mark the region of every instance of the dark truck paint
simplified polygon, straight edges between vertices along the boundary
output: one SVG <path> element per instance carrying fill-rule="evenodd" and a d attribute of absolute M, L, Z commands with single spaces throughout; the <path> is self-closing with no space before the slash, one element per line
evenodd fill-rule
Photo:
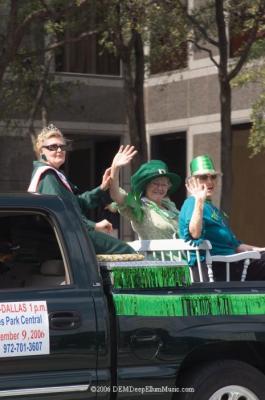
<path fill-rule="evenodd" d="M 241 382 L 239 386 L 251 391 L 256 397 L 241 397 L 245 399 L 262 399 L 261 393 L 265 395 L 265 313 L 255 315 L 205 316 L 154 316 L 116 315 L 113 290 L 106 271 L 102 277 L 93 248 L 84 231 L 81 223 L 71 205 L 53 196 L 22 194 L 0 194 L 0 240 L 6 234 L 9 240 L 15 240 L 21 249 L 15 254 L 13 262 L 1 271 L 0 304 L 30 302 L 34 305 L 46 300 L 48 310 L 50 350 L 48 354 L 1 356 L 0 369 L 0 398 L 23 399 L 117 399 L 168 399 L 209 400 L 217 389 Z M 183 294 L 210 293 L 215 294 L 228 293 L 265 294 L 264 282 L 220 283 L 194 284 L 189 288 L 140 289 L 138 293 L 177 296 Z M 47 259 L 62 257 L 67 272 L 64 284 L 32 284 L 35 278 L 40 276 L 38 269 Z M 118 293 L 137 293 L 136 290 L 115 291 Z M 212 399 L 229 399 L 218 395 Z"/>

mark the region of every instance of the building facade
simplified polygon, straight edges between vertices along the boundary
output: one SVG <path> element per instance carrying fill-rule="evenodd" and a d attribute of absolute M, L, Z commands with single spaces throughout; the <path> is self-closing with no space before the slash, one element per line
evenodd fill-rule
<path fill-rule="evenodd" d="M 187 68 L 180 70 L 148 77 L 145 86 L 148 142 L 151 149 L 156 142 L 168 144 L 168 148 L 172 154 L 172 137 L 178 138 L 180 145 L 176 141 L 173 152 L 176 160 L 183 162 L 183 151 L 185 151 L 185 172 L 189 173 L 189 164 L 192 158 L 200 154 L 207 154 L 211 155 L 218 170 L 220 170 L 221 142 L 221 135 L 219 89 L 217 70 L 209 58 L 202 53 L 195 53 L 191 51 L 189 55 Z M 265 174 L 264 153 L 250 159 L 250 152 L 247 147 L 250 125 L 251 106 L 260 94 L 260 86 L 254 83 L 242 88 L 233 88 L 232 95 L 233 153 L 232 157 L 234 182 L 231 188 L 233 201 L 230 222 L 235 231 L 244 242 L 263 245 L 265 236 L 263 205 L 265 198 L 264 180 Z M 215 202 L 220 203 L 221 180 Z M 181 165 L 177 166 L 182 171 Z"/>
<path fill-rule="evenodd" d="M 54 77 L 64 85 L 72 85 L 67 108 L 59 103 L 50 111 L 49 120 L 61 129 L 72 142 L 72 150 L 68 156 L 65 169 L 70 178 L 83 190 L 94 187 L 99 184 L 103 173 L 120 145 L 129 142 L 125 113 L 122 72 L 116 59 L 106 55 L 99 57 L 95 36 L 78 45 L 66 49 L 55 61 Z M 220 116 L 219 87 L 216 67 L 204 53 L 190 50 L 184 64 L 185 68 L 147 75 L 145 82 L 145 107 L 147 130 L 147 139 L 150 158 L 159 158 L 168 163 L 170 169 L 180 174 L 182 178 L 182 185 L 174 198 L 179 208 L 186 197 L 184 179 L 189 170 L 189 162 L 196 155 L 207 153 L 211 155 L 218 169 L 220 169 Z M 265 193 L 263 185 L 265 172 L 264 154 L 250 160 L 247 145 L 250 123 L 251 106 L 259 94 L 260 88 L 255 83 L 243 88 L 233 89 L 232 115 L 233 133 L 233 161 L 234 183 L 231 188 L 233 200 L 232 212 L 230 218 L 233 228 L 243 241 L 264 246 L 265 231 L 263 217 L 263 208 Z M 31 173 L 34 156 L 31 140 L 23 128 L 23 120 L 19 128 L 10 133 L 5 131 L 5 124 L 0 122 L 0 164 L 1 168 L 0 191 L 23 191 L 27 188 Z M 126 240 L 132 239 L 132 234 L 129 224 L 104 210 L 92 212 L 90 217 L 97 220 L 106 217 L 112 220 L 121 237 Z M 124 188 L 129 189 L 130 167 L 123 169 L 121 180 Z M 36 129 L 41 128 L 41 119 L 36 119 L 35 123 Z M 215 201 L 220 201 L 221 182 Z"/>

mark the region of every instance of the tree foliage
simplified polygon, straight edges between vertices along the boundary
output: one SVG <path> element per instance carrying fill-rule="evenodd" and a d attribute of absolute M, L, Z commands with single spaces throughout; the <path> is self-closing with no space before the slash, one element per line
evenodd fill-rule
<path fill-rule="evenodd" d="M 143 161 L 147 158 L 143 92 L 144 70 L 144 58 L 143 43 L 150 14 L 151 2 L 146 0 L 137 1 L 133 0 L 116 1 L 72 0 L 27 0 L 20 2 L 13 0 L 2 1 L 5 8 L 5 24 L 1 27 L 0 66 L 0 88 L 2 101 L 0 114 L 0 118 L 14 122 L 13 115 L 24 118 L 28 115 L 30 131 L 33 131 L 33 122 L 41 109 L 45 119 L 46 115 L 53 106 L 53 99 L 58 99 L 57 94 L 62 91 L 62 87 L 54 78 L 52 67 L 53 56 L 57 57 L 60 46 L 83 38 L 87 35 L 95 34 L 101 39 L 100 44 L 103 48 L 113 51 L 122 60 L 125 82 L 125 100 L 129 130 L 131 141 L 138 149 Z M 39 41 L 31 42 L 35 37 L 40 37 Z M 61 93 L 60 99 L 65 99 L 65 94 Z"/>
<path fill-rule="evenodd" d="M 125 106 L 131 143 L 135 145 L 139 151 L 138 163 L 146 160 L 147 154 L 144 101 L 144 80 L 146 68 L 150 61 L 154 73 L 186 65 L 188 41 L 195 50 L 205 51 L 217 69 L 220 88 L 222 167 L 225 173 L 223 183 L 223 193 L 225 197 L 222 202 L 224 209 L 229 210 L 230 206 L 229 194 L 232 182 L 231 152 L 232 144 L 231 119 L 231 82 L 238 74 L 248 59 L 254 43 L 259 42 L 260 36 L 264 30 L 264 18 L 265 4 L 264 0 L 196 0 L 194 9 L 189 9 L 185 0 L 22 0 L 0 0 L 0 12 L 6 16 L 0 19 L 0 89 L 1 97 L 0 118 L 27 115 L 31 126 L 40 109 L 47 109 L 48 104 L 53 105 L 52 100 L 62 88 L 54 79 L 52 64 L 54 51 L 67 42 L 77 41 L 96 32 L 102 47 L 115 53 L 121 60 L 124 79 Z M 150 60 L 145 55 L 145 44 L 151 44 Z M 257 119 L 256 130 L 260 131 L 262 127 L 261 119 Z M 261 100 L 257 107 L 257 116 L 262 105 Z M 230 54 L 234 57 L 231 63 Z"/>
<path fill-rule="evenodd" d="M 193 10 L 187 9 L 183 4 L 182 0 L 176 0 L 189 27 L 189 35 L 188 39 L 193 45 L 195 49 L 206 52 L 217 69 L 218 73 L 221 122 L 221 166 L 224 173 L 222 184 L 222 191 L 221 204 L 223 209 L 229 213 L 231 206 L 231 188 L 233 183 L 232 174 L 232 126 L 231 117 L 232 105 L 231 107 L 232 95 L 231 82 L 240 72 L 248 59 L 253 45 L 259 38 L 264 26 L 265 0 L 211 0 L 195 1 Z M 231 54 L 233 39 L 236 39 Z M 233 56 L 232 61 L 230 56 Z"/>
<path fill-rule="evenodd" d="M 134 166 L 137 167 L 141 162 L 146 161 L 147 157 L 144 99 L 144 82 L 145 66 L 144 43 L 148 35 L 148 28 L 151 11 L 153 4 L 150 0 L 102 0 L 99 5 L 99 12 L 101 24 L 100 28 L 101 34 L 101 44 L 110 50 L 114 51 L 121 61 L 124 81 L 125 107 L 131 144 L 135 145 L 138 150 L 137 156 L 134 160 Z"/>
<path fill-rule="evenodd" d="M 175 1 L 163 0 L 104 0 L 97 4 L 101 12 L 98 17 L 101 22 L 101 42 L 105 47 L 114 52 L 121 59 L 124 82 L 125 102 L 128 125 L 131 143 L 138 149 L 138 156 L 133 163 L 135 167 L 147 159 L 146 128 L 144 102 L 144 78 L 151 64 L 151 72 L 154 73 L 177 68 L 181 65 L 184 66 L 183 60 L 187 61 L 186 33 L 185 29 L 178 29 L 181 22 L 179 7 Z M 146 46 L 152 49 L 150 53 L 145 51 Z M 179 49 L 182 44 L 181 52 Z"/>
<path fill-rule="evenodd" d="M 78 40 L 79 38 L 74 28 L 77 24 L 77 14 L 81 19 L 82 15 L 88 16 L 89 0 L 25 0 L 21 1 L 13 0 L 2 0 L 0 4 L 1 21 L 0 26 L 0 92 L 1 96 L 0 119 L 5 121 L 7 126 L 16 124 L 19 118 L 27 120 L 30 133 L 34 135 L 33 122 L 37 115 L 41 111 L 46 123 L 48 109 L 53 107 L 55 99 L 60 92 L 62 100 L 66 98 L 62 85 L 55 80 L 52 67 L 54 51 L 65 42 L 65 38 L 61 38 L 66 29 L 72 29 L 72 34 L 67 40 Z M 83 31 L 82 35 L 89 35 L 90 32 Z"/>
<path fill-rule="evenodd" d="M 265 44 L 264 37 L 260 37 L 255 43 L 249 56 L 249 62 L 244 67 L 239 75 L 233 82 L 234 87 L 242 87 L 253 83 L 257 84 L 261 91 L 256 101 L 253 103 L 250 117 L 251 123 L 251 128 L 248 142 L 248 146 L 251 152 L 251 157 L 256 155 L 265 150 L 265 69 L 264 65 L 265 49 Z"/>
<path fill-rule="evenodd" d="M 149 25 L 148 30 L 150 34 L 150 57 L 149 62 L 151 75 L 152 74 L 176 70 L 187 67 L 187 53 L 188 49 L 187 44 L 188 30 L 188 26 L 183 19 L 181 9 L 175 1 L 158 1 L 153 4 L 151 12 L 151 16 L 149 20 Z"/>

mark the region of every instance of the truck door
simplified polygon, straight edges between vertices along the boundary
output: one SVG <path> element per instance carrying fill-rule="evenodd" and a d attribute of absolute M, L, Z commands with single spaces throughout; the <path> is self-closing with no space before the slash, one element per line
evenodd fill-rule
<path fill-rule="evenodd" d="M 0 397 L 7 396 L 12 399 L 21 398 L 39 399 L 41 394 L 46 399 L 52 399 L 57 393 L 60 399 L 93 399 L 96 395 L 88 389 L 96 382 L 96 371 L 97 349 L 95 313 L 92 295 L 89 286 L 84 289 L 87 279 L 80 265 L 80 253 L 79 242 L 68 221 L 68 232 L 64 234 L 53 218 L 40 210 L 22 210 L 12 209 L 0 210 L 0 378 Z M 65 238 L 68 234 L 71 239 L 69 244 Z M 81 269 L 79 275 L 73 267 Z"/>

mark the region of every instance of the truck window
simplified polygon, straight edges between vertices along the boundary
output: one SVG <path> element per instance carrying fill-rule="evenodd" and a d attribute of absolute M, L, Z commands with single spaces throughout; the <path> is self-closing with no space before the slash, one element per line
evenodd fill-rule
<path fill-rule="evenodd" d="M 0 213 L 0 289 L 21 288 L 46 288 L 69 284 L 70 280 L 66 265 L 55 229 L 44 215 L 33 213 L 6 213 Z"/>

